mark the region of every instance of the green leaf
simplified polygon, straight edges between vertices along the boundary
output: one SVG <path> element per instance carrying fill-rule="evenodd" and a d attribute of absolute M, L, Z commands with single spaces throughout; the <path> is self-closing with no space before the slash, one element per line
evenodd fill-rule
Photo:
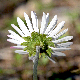
<path fill-rule="evenodd" d="M 41 53 L 39 53 L 39 59 L 41 57 Z"/>
<path fill-rule="evenodd" d="M 49 37 L 48 36 L 47 41 L 52 41 L 52 39 L 53 38 Z"/>
<path fill-rule="evenodd" d="M 27 49 L 27 47 L 25 47 L 24 50 L 25 52 Z M 28 51 L 27 50 L 27 52 L 28 52 Z"/>
<path fill-rule="evenodd" d="M 50 41 L 48 42 L 48 46 L 55 47 L 54 43 Z"/>
<path fill-rule="evenodd" d="M 21 45 L 26 46 L 27 44 L 27 42 L 23 42 L 22 44 L 21 42 Z"/>
<path fill-rule="evenodd" d="M 41 53 L 42 57 L 45 58 L 45 53 Z"/>
<path fill-rule="evenodd" d="M 53 49 L 49 48 L 46 50 L 48 52 L 46 53 L 50 58 L 51 56 L 51 54 L 52 50 Z"/>
<path fill-rule="evenodd" d="M 31 41 L 31 37 L 29 36 L 25 37 L 21 37 L 26 41 Z"/>

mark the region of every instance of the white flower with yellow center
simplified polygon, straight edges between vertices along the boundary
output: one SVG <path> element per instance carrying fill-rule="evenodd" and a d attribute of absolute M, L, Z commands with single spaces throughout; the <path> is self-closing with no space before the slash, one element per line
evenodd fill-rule
<path fill-rule="evenodd" d="M 15 53 L 24 54 L 29 54 L 29 59 L 34 61 L 36 52 L 36 46 L 40 46 L 40 50 L 39 57 L 43 56 L 44 57 L 48 57 L 51 61 L 55 63 L 55 62 L 52 58 L 52 57 L 57 56 L 65 56 L 65 54 L 60 51 L 69 50 L 72 48 L 66 48 L 68 47 L 72 44 L 73 44 L 72 42 L 65 42 L 68 41 L 70 40 L 74 37 L 72 36 L 67 36 L 60 39 L 57 39 L 60 37 L 68 31 L 68 28 L 59 33 L 60 30 L 64 27 L 65 21 L 63 21 L 57 25 L 57 26 L 56 28 L 57 20 L 57 16 L 56 14 L 48 26 L 49 18 L 49 13 L 47 13 L 47 15 L 43 12 L 42 20 L 41 24 L 41 28 L 39 30 L 38 25 L 38 20 L 35 12 L 31 11 L 32 24 L 27 14 L 24 11 L 24 15 L 27 25 L 27 27 L 24 23 L 18 16 L 17 19 L 17 20 L 19 27 L 18 27 L 13 24 L 10 25 L 19 33 L 17 34 L 13 31 L 12 30 L 8 30 L 10 34 L 11 35 L 6 35 L 11 39 L 8 39 L 6 40 L 12 43 L 17 44 L 17 46 L 12 46 L 12 48 L 17 48 L 20 50 L 15 50 Z M 62 42 L 64 41 L 66 41 L 64 42 L 66 43 L 60 43 Z"/>

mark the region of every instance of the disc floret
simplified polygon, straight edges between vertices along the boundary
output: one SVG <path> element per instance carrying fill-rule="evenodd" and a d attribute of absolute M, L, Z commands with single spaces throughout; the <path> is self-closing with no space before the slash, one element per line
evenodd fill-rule
<path fill-rule="evenodd" d="M 53 41 L 52 43 L 52 38 L 50 37 L 48 37 L 48 39 L 46 34 L 40 34 L 34 31 L 34 32 L 31 33 L 31 38 L 30 36 L 24 37 L 22 37 L 26 42 L 21 43 L 21 45 L 26 46 L 28 46 L 24 48 L 24 52 L 25 51 L 29 52 L 29 57 L 34 56 L 36 53 L 36 46 L 40 46 L 40 50 L 39 57 L 40 59 L 41 56 L 46 57 L 46 55 L 50 57 L 51 57 L 52 49 L 47 46 L 55 47 Z"/>

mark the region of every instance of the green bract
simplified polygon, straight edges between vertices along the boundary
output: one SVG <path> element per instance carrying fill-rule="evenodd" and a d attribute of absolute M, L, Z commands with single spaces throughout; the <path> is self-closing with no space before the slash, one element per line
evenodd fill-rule
<path fill-rule="evenodd" d="M 29 57 L 34 56 L 36 53 L 36 46 L 40 46 L 40 50 L 39 59 L 41 56 L 46 57 L 46 55 L 50 57 L 51 57 L 51 52 L 52 52 L 51 48 L 50 48 L 47 46 L 55 47 L 53 42 L 51 42 L 52 40 L 52 38 L 50 37 L 47 38 L 46 36 L 48 36 L 44 34 L 40 34 L 34 31 L 34 32 L 31 33 L 31 38 L 30 36 L 24 37 L 23 38 L 26 42 L 21 43 L 21 45 L 26 46 L 28 46 L 24 48 L 24 51 L 28 50 L 26 51 L 29 52 Z"/>

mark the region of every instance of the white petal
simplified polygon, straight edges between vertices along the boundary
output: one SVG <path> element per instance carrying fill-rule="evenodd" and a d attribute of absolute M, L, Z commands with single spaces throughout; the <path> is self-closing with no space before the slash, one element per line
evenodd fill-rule
<path fill-rule="evenodd" d="M 26 37 L 28 36 L 32 36 L 31 35 L 29 31 L 22 20 L 18 17 L 17 16 L 17 21 L 20 28 L 22 30 Z"/>
<path fill-rule="evenodd" d="M 49 33 L 50 35 L 49 36 L 51 37 L 57 34 L 63 27 L 65 23 L 65 21 L 62 21 L 62 22 L 58 24 L 58 25 L 54 30 Z"/>
<path fill-rule="evenodd" d="M 14 36 L 12 35 L 6 35 L 9 37 L 16 40 L 21 42 L 25 42 L 25 40 L 23 38 Z"/>
<path fill-rule="evenodd" d="M 73 37 L 74 36 L 67 36 L 65 37 L 51 42 L 55 43 L 59 43 L 65 41 L 71 40 Z"/>
<path fill-rule="evenodd" d="M 17 34 L 13 31 L 11 30 L 7 30 L 10 32 L 8 33 L 12 33 L 10 34 L 17 37 L 19 35 Z"/>
<path fill-rule="evenodd" d="M 61 36 L 65 34 L 68 30 L 68 28 L 64 30 L 58 34 L 54 36 L 51 37 L 56 40 L 57 39 Z"/>
<path fill-rule="evenodd" d="M 24 16 L 28 27 L 31 34 L 33 31 L 32 25 L 28 16 L 24 11 Z"/>
<path fill-rule="evenodd" d="M 20 44 L 22 43 L 18 41 L 13 39 L 7 39 L 7 41 L 8 41 L 15 44 Z"/>
<path fill-rule="evenodd" d="M 24 41 L 25 43 L 25 40 L 17 34 L 11 30 L 7 30 L 10 31 L 8 32 L 12 34 L 7 36 L 13 39 L 15 39 L 22 42 Z"/>
<path fill-rule="evenodd" d="M 49 34 L 47 33 L 54 29 L 57 23 L 57 15 L 54 16 L 54 17 L 47 28 L 45 32 L 45 34 Z"/>
<path fill-rule="evenodd" d="M 31 11 L 31 15 L 33 26 L 35 32 L 37 32 L 38 31 L 39 33 L 38 24 L 38 20 L 35 12 L 33 11 Z"/>
<path fill-rule="evenodd" d="M 23 37 L 25 36 L 19 28 L 13 24 L 10 25 Z"/>
<path fill-rule="evenodd" d="M 50 60 L 54 63 L 56 63 L 52 58 L 47 56 L 49 60 Z"/>
<path fill-rule="evenodd" d="M 55 36 L 56 38 L 57 39 L 68 31 L 68 28 L 64 30 Z"/>
<path fill-rule="evenodd" d="M 38 23 L 38 18 L 37 21 L 37 25 L 36 32 L 38 32 L 39 34 Z"/>
<path fill-rule="evenodd" d="M 46 15 L 43 11 L 42 22 L 41 23 L 40 34 L 44 34 L 43 33 L 46 23 Z"/>
<path fill-rule="evenodd" d="M 59 51 L 70 50 L 72 48 L 57 48 L 49 47 L 54 51 Z"/>
<path fill-rule="evenodd" d="M 49 19 L 49 13 L 47 13 L 46 17 L 46 21 L 43 33 L 43 35 L 46 30 L 48 25 Z"/>
<path fill-rule="evenodd" d="M 64 47 L 64 48 L 68 47 L 74 43 L 72 42 L 67 42 L 65 43 L 57 44 L 57 48 Z"/>
<path fill-rule="evenodd" d="M 28 46 L 11 46 L 10 48 L 22 49 L 23 49 Z"/>
<path fill-rule="evenodd" d="M 28 52 L 27 51 L 19 50 L 15 50 L 15 53 L 24 54 L 28 54 Z"/>
<path fill-rule="evenodd" d="M 52 55 L 52 57 L 59 56 L 66 56 L 64 53 L 55 51 L 56 52 L 52 53 L 51 57 Z"/>
<path fill-rule="evenodd" d="M 48 26 L 49 18 L 49 13 L 47 13 L 46 18 L 46 23 Z"/>

